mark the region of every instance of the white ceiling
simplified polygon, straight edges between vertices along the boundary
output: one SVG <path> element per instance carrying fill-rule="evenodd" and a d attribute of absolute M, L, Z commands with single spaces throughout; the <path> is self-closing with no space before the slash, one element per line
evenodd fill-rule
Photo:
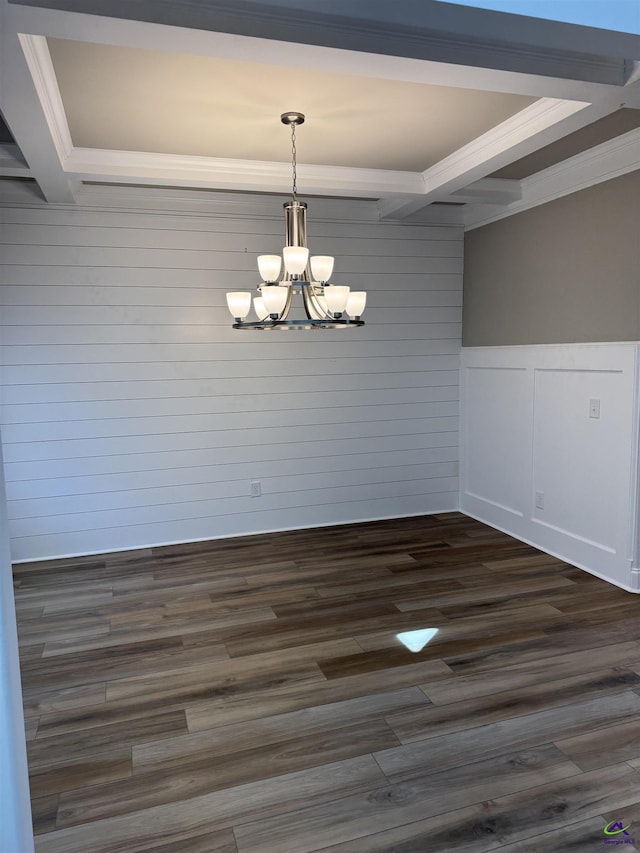
<path fill-rule="evenodd" d="M 290 185 L 289 135 L 278 119 L 283 110 L 305 111 L 308 120 L 298 132 L 299 189 L 305 195 L 368 198 L 378 202 L 379 217 L 401 219 L 438 202 L 464 204 L 467 222 L 520 210 L 527 198 L 541 199 L 541 187 L 585 185 L 584 153 L 523 180 L 494 179 L 491 175 L 621 109 L 640 109 L 640 38 L 423 0 L 143 0 L 0 0 L 2 34 L 0 109 L 17 144 L 0 143 L 0 177 L 33 179 L 47 201 L 72 205 L 83 198 L 83 181 L 259 193 L 286 193 Z M 640 166 L 640 135 L 634 129 L 598 146 L 589 161 L 589 180 L 602 180 Z"/>

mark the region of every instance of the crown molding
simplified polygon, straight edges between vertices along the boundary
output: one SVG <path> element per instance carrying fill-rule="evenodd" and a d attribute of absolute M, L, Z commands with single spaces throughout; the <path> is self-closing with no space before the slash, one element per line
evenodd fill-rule
<path fill-rule="evenodd" d="M 497 211 L 482 205 L 469 206 L 465 211 L 465 229 L 471 230 L 530 209 L 605 181 L 610 180 L 640 168 L 640 129 L 635 129 L 535 174 L 521 181 L 522 198 Z"/>

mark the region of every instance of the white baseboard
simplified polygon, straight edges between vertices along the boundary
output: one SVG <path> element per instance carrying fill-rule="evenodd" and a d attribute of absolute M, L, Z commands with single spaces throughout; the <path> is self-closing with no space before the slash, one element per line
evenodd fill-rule
<path fill-rule="evenodd" d="M 484 518 L 480 515 L 466 510 L 460 510 L 466 515 L 490 526 L 527 544 L 549 555 L 569 564 L 618 587 L 628 592 L 640 594 L 640 571 L 636 570 L 632 571 L 632 578 L 635 574 L 635 585 L 628 585 L 606 576 L 602 573 L 587 565 L 581 564 L 573 559 L 564 554 L 560 553 L 541 547 L 539 543 L 522 536 L 515 534 L 510 530 Z"/>

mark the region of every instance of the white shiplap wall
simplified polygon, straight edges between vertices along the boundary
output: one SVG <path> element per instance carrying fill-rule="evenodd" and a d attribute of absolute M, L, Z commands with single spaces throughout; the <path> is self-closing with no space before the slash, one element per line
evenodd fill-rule
<path fill-rule="evenodd" d="M 312 253 L 336 255 L 336 281 L 369 291 L 365 328 L 348 332 L 253 333 L 232 331 L 224 292 L 256 287 L 256 254 L 279 251 L 283 242 L 279 200 L 273 199 L 274 217 L 84 207 L 76 210 L 33 205 L 0 208 L 3 385 L 2 426 L 13 559 L 26 560 L 453 509 L 457 507 L 458 374 L 462 292 L 462 228 L 371 222 L 371 202 L 359 206 L 336 202 L 332 218 L 327 202 L 309 203 L 309 237 Z M 250 479 L 262 481 L 262 498 L 250 497 Z"/>

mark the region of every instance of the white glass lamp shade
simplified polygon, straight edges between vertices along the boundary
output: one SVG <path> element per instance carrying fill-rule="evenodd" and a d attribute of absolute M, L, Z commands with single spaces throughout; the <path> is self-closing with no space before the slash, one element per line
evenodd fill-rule
<path fill-rule="evenodd" d="M 249 312 L 251 307 L 252 294 L 249 292 L 228 292 L 226 295 L 227 302 L 229 310 L 233 317 L 237 319 L 244 320 Z"/>
<path fill-rule="evenodd" d="M 289 287 L 271 286 L 262 288 L 262 298 L 267 309 L 270 315 L 280 315 L 284 309 L 287 301 Z"/>
<path fill-rule="evenodd" d="M 351 317 L 360 317 L 365 309 L 367 293 L 363 291 L 351 291 L 347 300 L 346 311 Z"/>
<path fill-rule="evenodd" d="M 324 288 L 324 297 L 329 311 L 334 314 L 339 314 L 345 311 L 350 291 L 349 286 L 328 286 Z"/>
<path fill-rule="evenodd" d="M 283 249 L 283 253 L 285 268 L 290 275 L 301 275 L 304 271 L 308 262 L 309 252 L 308 248 L 297 246 L 288 246 Z"/>
<path fill-rule="evenodd" d="M 324 283 L 328 282 L 332 274 L 334 265 L 334 258 L 330 256 L 312 256 L 310 260 L 311 269 L 313 277 L 318 281 Z"/>
<path fill-rule="evenodd" d="M 279 278 L 281 266 L 281 257 L 278 255 L 260 255 L 257 259 L 260 276 L 264 282 L 276 282 Z"/>
<path fill-rule="evenodd" d="M 262 297 L 257 297 L 253 299 L 254 310 L 259 320 L 264 320 L 269 314 L 269 312 Z"/>

